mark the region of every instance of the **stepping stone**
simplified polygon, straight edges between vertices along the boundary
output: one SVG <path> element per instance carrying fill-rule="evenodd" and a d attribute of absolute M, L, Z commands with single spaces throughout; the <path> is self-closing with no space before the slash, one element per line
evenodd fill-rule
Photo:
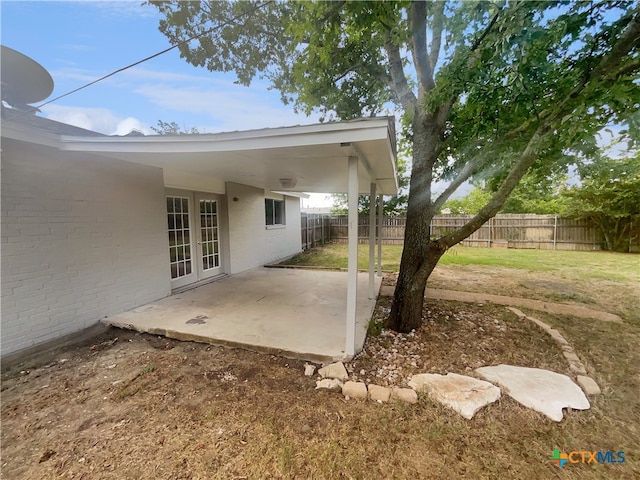
<path fill-rule="evenodd" d="M 318 373 L 324 378 L 331 378 L 338 379 L 344 381 L 348 379 L 348 374 L 342 362 L 336 362 L 323 367 L 318 370 Z"/>
<path fill-rule="evenodd" d="M 431 398 L 450 407 L 467 419 L 472 419 L 476 412 L 485 406 L 498 400 L 501 395 L 500 389 L 488 382 L 471 377 L 449 373 L 445 376 L 437 374 L 422 374 L 414 375 L 408 385 L 418 391 L 426 391 Z"/>
<path fill-rule="evenodd" d="M 589 402 L 584 393 L 568 376 L 542 369 L 503 365 L 484 367 L 476 369 L 477 373 L 487 380 L 500 385 L 507 394 L 526 407 L 531 408 L 545 415 L 556 422 L 560 422 L 563 418 L 563 409 L 568 407 L 579 410 L 585 410 L 590 408 Z"/>

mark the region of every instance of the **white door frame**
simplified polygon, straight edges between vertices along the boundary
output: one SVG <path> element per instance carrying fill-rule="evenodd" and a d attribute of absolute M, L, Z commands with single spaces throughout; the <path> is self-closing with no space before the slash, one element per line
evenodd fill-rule
<path fill-rule="evenodd" d="M 167 233 L 169 237 L 169 259 L 172 290 L 190 285 L 224 273 L 223 236 L 223 199 L 221 195 L 166 188 L 165 193 L 167 208 Z M 207 202 L 215 202 L 216 212 L 205 212 L 205 219 L 201 219 L 200 206 L 200 201 Z M 179 207 L 174 200 L 172 208 L 169 199 L 181 198 Z M 188 213 L 183 212 L 186 199 Z M 217 234 L 215 240 L 210 238 L 213 234 Z M 203 258 L 206 249 L 207 259 Z M 217 252 L 214 246 L 217 241 Z M 204 228 L 200 225 L 205 222 Z M 210 264 L 217 265 L 211 268 Z M 203 246 L 203 237 L 205 241 Z"/>
<path fill-rule="evenodd" d="M 196 247 L 195 252 L 197 257 L 195 263 L 198 276 L 197 281 L 201 281 L 224 273 L 222 249 L 221 220 L 221 199 L 219 195 L 204 193 L 195 193 L 194 212 L 194 216 L 197 217 L 194 223 L 194 235 L 196 243 Z"/>

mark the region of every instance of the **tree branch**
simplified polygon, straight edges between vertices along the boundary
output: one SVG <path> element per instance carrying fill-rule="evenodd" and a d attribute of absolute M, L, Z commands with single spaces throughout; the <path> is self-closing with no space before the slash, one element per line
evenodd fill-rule
<path fill-rule="evenodd" d="M 427 50 L 426 17 L 426 3 L 423 1 L 415 1 L 407 8 L 407 17 L 409 29 L 411 36 L 411 51 L 419 82 L 422 91 L 429 92 L 434 88 L 433 71 L 431 67 Z"/>
<path fill-rule="evenodd" d="M 436 65 L 438 61 L 440 53 L 442 37 L 444 25 L 444 12 L 445 2 L 441 1 L 435 3 L 434 9 L 435 8 L 432 27 L 432 36 L 429 57 L 432 72 L 435 71 Z"/>
<path fill-rule="evenodd" d="M 449 248 L 463 240 L 477 230 L 500 210 L 508 197 L 531 166 L 537 160 L 536 147 L 543 137 L 548 133 L 548 129 L 540 126 L 532 136 L 517 162 L 511 170 L 499 188 L 489 201 L 477 214 L 458 230 L 437 240 L 440 245 L 445 248 Z"/>
<path fill-rule="evenodd" d="M 437 213 L 438 211 L 446 201 L 457 189 L 463 183 L 475 173 L 477 165 L 476 161 L 469 161 L 464 166 L 456 177 L 438 197 L 432 204 L 431 208 L 434 213 Z"/>
<path fill-rule="evenodd" d="M 488 36 L 493 29 L 499 18 L 502 12 L 504 7 L 500 6 L 481 35 L 473 44 L 470 48 L 470 52 L 471 54 L 467 62 L 467 71 L 473 70 L 476 66 L 481 56 L 481 48 L 482 43 Z M 460 93 L 459 91 L 452 94 L 447 102 L 443 102 L 437 109 L 435 118 L 438 125 L 442 128 L 450 110 L 459 97 Z"/>
<path fill-rule="evenodd" d="M 640 37 L 640 19 L 636 13 L 611 50 L 599 63 L 583 81 L 579 83 L 558 107 L 548 112 L 545 118 L 538 126 L 528 143 L 520 158 L 486 206 L 481 209 L 473 218 L 458 230 L 437 240 L 442 247 L 449 248 L 463 240 L 479 228 L 499 211 L 510 194 L 533 163 L 537 158 L 535 147 L 552 128 L 552 122 L 562 117 L 573 109 L 573 103 L 590 81 L 602 81 L 605 86 L 615 81 L 615 76 L 610 75 L 620 64 L 637 44 Z"/>
<path fill-rule="evenodd" d="M 385 49 L 389 58 L 389 66 L 392 83 L 392 88 L 396 93 L 405 111 L 411 112 L 415 109 L 417 102 L 416 96 L 409 86 L 404 71 L 398 45 L 394 44 L 392 39 L 389 33 L 386 34 Z"/>

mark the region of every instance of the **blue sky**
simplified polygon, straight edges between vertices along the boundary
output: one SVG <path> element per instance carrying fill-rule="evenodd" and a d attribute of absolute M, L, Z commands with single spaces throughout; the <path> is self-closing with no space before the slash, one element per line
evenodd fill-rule
<path fill-rule="evenodd" d="M 43 116 L 107 134 L 126 134 L 133 128 L 152 134 L 150 127 L 160 120 L 177 123 L 186 128 L 196 127 L 202 132 L 216 132 L 300 124 L 316 123 L 319 118 L 293 114 L 292 107 L 281 104 L 278 92 L 268 91 L 265 83 L 256 82 L 249 88 L 233 84 L 234 74 L 209 73 L 206 69 L 193 67 L 180 57 L 176 49 L 42 108 Z M 141 5 L 142 1 L 55 1 L 51 2 L 2 0 L 0 4 L 2 20 L 1 40 L 3 45 L 10 47 L 32 58 L 46 68 L 54 79 L 53 98 L 120 68 L 167 48 L 170 42 L 157 29 L 160 16 L 154 7 Z"/>

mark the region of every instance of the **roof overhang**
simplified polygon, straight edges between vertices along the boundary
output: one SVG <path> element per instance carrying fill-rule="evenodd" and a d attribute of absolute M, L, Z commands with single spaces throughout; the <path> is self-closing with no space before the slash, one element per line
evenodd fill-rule
<path fill-rule="evenodd" d="M 379 194 L 392 195 L 398 193 L 394 117 L 377 117 L 340 122 L 223 133 L 170 136 L 166 135 L 123 137 L 59 135 L 56 142 L 59 149 L 63 151 L 87 153 L 162 168 L 164 173 L 165 185 L 180 188 L 209 191 L 219 190 L 218 186 L 227 182 L 239 183 L 278 192 L 298 192 L 343 193 L 347 191 L 348 157 L 355 156 L 359 157 L 358 180 L 360 193 L 369 193 L 371 183 L 375 183 Z M 46 135 L 47 144 L 51 143 L 52 135 Z"/>

